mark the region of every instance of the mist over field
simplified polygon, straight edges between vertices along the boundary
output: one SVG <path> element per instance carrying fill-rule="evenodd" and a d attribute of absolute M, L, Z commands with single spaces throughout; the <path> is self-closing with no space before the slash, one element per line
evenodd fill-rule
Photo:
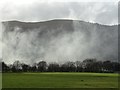
<path fill-rule="evenodd" d="M 2 23 L 3 29 L 3 61 L 7 63 L 12 63 L 17 60 L 18 60 L 25 63 L 29 63 L 29 64 L 43 60 L 47 62 L 56 62 L 60 63 L 68 61 L 82 61 L 87 58 L 95 58 L 98 60 L 106 60 L 117 61 L 118 53 L 118 26 L 116 25 L 110 25 L 112 26 L 106 25 L 101 25 L 101 24 L 85 22 L 85 21 L 61 19 L 41 22 L 29 22 L 11 21 L 7 21 Z"/>

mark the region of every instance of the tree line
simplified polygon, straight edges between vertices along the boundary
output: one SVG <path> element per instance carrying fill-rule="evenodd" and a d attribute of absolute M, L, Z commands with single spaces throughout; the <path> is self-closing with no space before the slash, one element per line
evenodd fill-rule
<path fill-rule="evenodd" d="M 1 62 L 2 66 L 2 72 L 94 72 L 103 73 L 101 72 L 105 73 L 103 72 L 107 73 L 105 72 L 112 73 L 116 73 L 117 71 L 117 74 L 120 70 L 120 63 L 116 62 L 106 61 L 98 61 L 95 59 L 85 59 L 85 60 L 81 62 L 82 61 L 76 61 L 74 62 L 68 61 L 62 64 L 56 63 L 55 62 L 51 63 L 48 64 L 46 61 L 41 61 L 37 63 L 32 64 L 34 65 L 30 65 L 23 63 L 19 62 L 21 61 L 16 61 L 12 64 L 11 65 L 7 65 L 5 62 Z"/>

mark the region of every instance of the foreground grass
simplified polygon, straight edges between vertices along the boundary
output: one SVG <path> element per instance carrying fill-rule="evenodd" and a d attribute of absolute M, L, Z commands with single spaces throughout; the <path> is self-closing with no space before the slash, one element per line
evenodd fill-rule
<path fill-rule="evenodd" d="M 4 89 L 5 88 L 118 88 L 118 74 L 113 74 L 107 73 L 109 74 L 101 73 L 3 73 L 3 85 L 2 83 Z"/>

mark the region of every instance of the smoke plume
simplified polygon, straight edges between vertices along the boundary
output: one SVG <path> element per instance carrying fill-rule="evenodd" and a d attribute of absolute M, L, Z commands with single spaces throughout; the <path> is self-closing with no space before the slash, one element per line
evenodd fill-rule
<path fill-rule="evenodd" d="M 12 63 L 17 60 L 18 60 L 25 63 L 33 63 L 38 61 L 43 60 L 47 62 L 57 62 L 61 63 L 67 61 L 81 61 L 87 58 L 95 58 L 99 60 L 117 60 L 118 42 L 118 38 L 117 25 L 113 26 L 101 25 L 96 23 L 92 23 L 81 21 L 73 20 L 51 20 L 51 21 L 31 23 L 26 22 L 11 21 L 7 22 L 3 22 L 4 29 L 3 36 L 3 45 L 4 43 L 3 52 L 3 60 L 7 63 Z"/>

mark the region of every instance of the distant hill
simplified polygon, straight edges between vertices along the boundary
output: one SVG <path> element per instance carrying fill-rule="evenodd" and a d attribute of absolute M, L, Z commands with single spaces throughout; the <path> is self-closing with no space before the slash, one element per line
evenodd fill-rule
<path fill-rule="evenodd" d="M 19 60 L 27 63 L 31 63 L 35 62 L 39 60 L 45 60 L 48 62 L 56 62 L 72 61 L 81 60 L 81 61 L 87 58 L 95 58 L 99 60 L 112 60 L 117 61 L 118 53 L 118 26 L 116 25 L 109 26 L 105 25 L 101 25 L 96 23 L 91 23 L 83 21 L 75 20 L 63 20 L 57 19 L 59 20 L 53 20 L 41 22 L 30 22 L 10 21 L 6 21 L 2 23 L 3 25 L 4 32 L 3 33 L 3 41 L 4 45 L 3 50 L 3 59 L 7 62 L 12 62 L 16 60 Z"/>

